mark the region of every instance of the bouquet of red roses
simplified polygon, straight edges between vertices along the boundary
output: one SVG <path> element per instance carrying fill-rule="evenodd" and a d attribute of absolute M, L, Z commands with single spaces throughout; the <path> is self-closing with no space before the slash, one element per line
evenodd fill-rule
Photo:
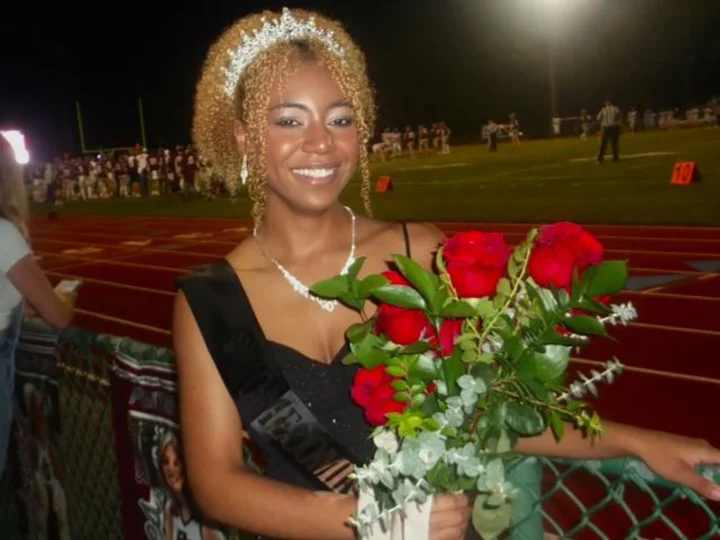
<path fill-rule="evenodd" d="M 347 329 L 350 352 L 343 362 L 361 364 L 352 389 L 352 399 L 365 410 L 366 420 L 377 428 L 373 435 L 378 448 L 373 461 L 355 471 L 360 490 L 371 491 L 373 503 L 359 510 L 353 521 L 362 536 L 368 536 L 375 523 L 385 526 L 410 503 L 423 503 L 432 493 L 465 491 L 474 497 L 474 525 L 485 539 L 493 537 L 509 524 L 511 502 L 516 490 L 506 479 L 506 464 L 519 437 L 535 437 L 550 428 L 559 440 L 567 423 L 572 423 L 592 438 L 601 434 L 600 420 L 580 398 L 597 392 L 597 383 L 610 382 L 623 366 L 614 358 L 602 369 L 569 383 L 564 380 L 572 349 L 585 346 L 591 336 L 608 336 L 607 325 L 626 324 L 638 315 L 631 304 L 615 305 L 610 300 L 627 285 L 627 263 L 603 260 L 603 247 L 594 236 L 576 224 L 563 222 L 531 230 L 524 241 L 511 250 L 501 233 L 464 232 L 447 239 L 437 252 L 435 272 L 429 272 L 407 257 L 394 255 L 397 270 L 357 279 L 364 261 L 360 258 L 346 273 L 316 284 L 311 291 L 321 297 L 337 299 L 360 312 L 364 321 Z M 364 306 L 369 299 L 380 305 L 372 317 L 365 316 Z"/>

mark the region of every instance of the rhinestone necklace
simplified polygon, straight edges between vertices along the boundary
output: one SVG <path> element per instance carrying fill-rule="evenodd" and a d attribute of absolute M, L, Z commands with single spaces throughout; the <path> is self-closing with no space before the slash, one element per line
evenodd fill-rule
<path fill-rule="evenodd" d="M 253 232 L 253 236 L 257 245 L 263 256 L 281 272 L 285 279 L 293 288 L 297 293 L 310 300 L 316 303 L 324 310 L 328 312 L 334 311 L 340 303 L 336 300 L 330 300 L 321 298 L 313 294 L 307 286 L 291 273 L 275 259 L 268 255 L 261 243 L 258 236 L 257 226 Z M 343 267 L 339 273 L 344 276 L 355 261 L 356 241 L 356 217 L 352 210 L 348 207 L 344 207 L 351 217 L 351 246 L 349 255 Z"/>

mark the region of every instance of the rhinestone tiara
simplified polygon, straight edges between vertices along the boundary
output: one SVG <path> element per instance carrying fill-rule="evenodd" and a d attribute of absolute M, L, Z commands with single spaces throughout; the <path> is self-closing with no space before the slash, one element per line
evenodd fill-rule
<path fill-rule="evenodd" d="M 264 17 L 261 19 L 263 26 L 258 30 L 254 30 L 252 35 L 243 32 L 242 43 L 238 48 L 227 50 L 231 60 L 229 67 L 223 69 L 225 76 L 224 92 L 229 98 L 233 97 L 239 81 L 244 71 L 257 56 L 277 43 L 311 38 L 320 41 L 334 54 L 340 58 L 344 56 L 344 50 L 334 38 L 334 32 L 318 28 L 315 23 L 315 18 L 311 16 L 307 20 L 303 21 L 296 19 L 288 8 L 283 8 L 281 16 L 270 20 Z"/>

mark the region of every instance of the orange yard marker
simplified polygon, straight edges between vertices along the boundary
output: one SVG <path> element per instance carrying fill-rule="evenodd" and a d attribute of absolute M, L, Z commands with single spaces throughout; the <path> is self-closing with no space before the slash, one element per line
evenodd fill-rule
<path fill-rule="evenodd" d="M 688 185 L 698 180 L 697 166 L 695 162 L 677 162 L 674 166 L 671 180 L 671 184 L 676 185 Z"/>

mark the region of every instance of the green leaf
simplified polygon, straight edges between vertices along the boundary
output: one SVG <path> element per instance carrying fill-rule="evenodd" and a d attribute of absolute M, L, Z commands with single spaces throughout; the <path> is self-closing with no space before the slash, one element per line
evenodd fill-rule
<path fill-rule="evenodd" d="M 499 280 L 496 289 L 497 293 L 501 294 L 505 296 L 510 296 L 511 290 L 511 284 L 507 278 L 503 278 Z"/>
<path fill-rule="evenodd" d="M 395 380 L 390 383 L 392 388 L 395 390 L 399 391 L 403 391 L 408 389 L 408 383 L 404 380 Z"/>
<path fill-rule="evenodd" d="M 508 261 L 508 274 L 510 278 L 515 279 L 519 276 L 521 267 L 520 266 L 520 262 L 516 261 L 514 257 L 510 257 Z"/>
<path fill-rule="evenodd" d="M 347 354 L 341 359 L 341 361 L 343 365 L 352 365 L 360 363 L 356 356 L 351 352 Z"/>
<path fill-rule="evenodd" d="M 494 315 L 495 309 L 491 300 L 487 298 L 479 299 L 475 304 L 475 308 L 476 314 L 484 320 L 489 318 Z"/>
<path fill-rule="evenodd" d="M 438 280 L 436 276 L 428 271 L 411 259 L 402 255 L 394 255 L 393 259 L 397 265 L 402 275 L 412 284 L 428 303 L 432 302 L 438 288 Z"/>
<path fill-rule="evenodd" d="M 345 276 L 336 276 L 332 278 L 318 282 L 311 287 L 311 292 L 315 295 L 323 298 L 332 299 L 336 299 L 345 294 L 350 293 L 349 284 Z"/>
<path fill-rule="evenodd" d="M 388 279 L 381 275 L 370 275 L 359 282 L 357 289 L 357 297 L 365 299 L 372 295 L 374 289 L 387 285 L 390 283 Z"/>
<path fill-rule="evenodd" d="M 507 337 L 508 338 L 504 338 L 505 342 L 503 346 L 507 353 L 509 358 L 516 362 L 520 360 L 523 355 L 525 351 L 525 347 L 523 343 L 520 338 L 513 335 L 514 334 L 509 333 Z"/>
<path fill-rule="evenodd" d="M 440 315 L 445 318 L 468 318 L 476 315 L 476 310 L 469 303 L 462 301 L 454 301 L 441 308 Z"/>
<path fill-rule="evenodd" d="M 586 273 L 581 279 L 578 273 L 578 268 L 574 266 L 573 271 L 571 289 L 572 295 L 571 297 L 572 301 L 576 301 L 581 298 L 584 297 L 587 289 L 588 282 Z"/>
<path fill-rule="evenodd" d="M 393 397 L 394 400 L 402 403 L 406 403 L 410 401 L 411 397 L 409 393 L 407 392 L 402 391 L 400 392 L 396 392 Z"/>
<path fill-rule="evenodd" d="M 494 309 L 501 309 L 506 301 L 507 300 L 507 296 L 500 294 L 496 294 L 492 301 L 492 306 L 493 304 Z"/>
<path fill-rule="evenodd" d="M 387 367 L 386 372 L 390 375 L 396 377 L 405 377 L 406 374 L 405 369 L 399 366 L 391 366 Z"/>
<path fill-rule="evenodd" d="M 369 333 L 372 329 L 374 324 L 374 320 L 370 320 L 363 323 L 357 323 L 352 325 L 347 329 L 346 334 L 347 337 L 350 342 L 358 342 L 364 340 Z"/>
<path fill-rule="evenodd" d="M 456 383 L 457 379 L 464 374 L 464 367 L 462 357 L 462 353 L 457 348 L 450 357 L 446 358 L 442 361 L 442 369 L 445 376 L 445 380 L 449 396 L 454 396 L 459 394 L 459 389 Z"/>
<path fill-rule="evenodd" d="M 523 354 L 518 364 L 516 375 L 519 380 L 525 382 L 536 379 L 536 368 L 534 360 L 531 354 Z"/>
<path fill-rule="evenodd" d="M 475 377 L 479 377 L 484 381 L 487 388 L 491 388 L 491 387 L 497 376 L 495 369 L 490 365 L 484 363 L 482 364 L 477 364 L 472 367 L 471 374 Z"/>
<path fill-rule="evenodd" d="M 513 513 L 513 508 L 510 503 L 506 503 L 499 506 L 488 505 L 491 495 L 486 494 L 482 494 L 477 496 L 473 504 L 472 519 L 473 526 L 483 540 L 493 540 L 497 538 L 509 528 Z"/>
<path fill-rule="evenodd" d="M 599 302 L 597 302 L 589 298 L 585 298 L 581 300 L 576 302 L 572 302 L 569 307 L 573 309 L 582 310 L 595 314 L 600 315 L 608 315 L 611 311 L 607 306 Z"/>
<path fill-rule="evenodd" d="M 466 492 L 473 491 L 477 482 L 476 478 L 471 478 L 463 476 L 458 479 L 458 483 L 457 485 L 459 489 Z"/>
<path fill-rule="evenodd" d="M 564 435 L 565 424 L 560 415 L 553 411 L 550 415 L 550 422 L 552 430 L 557 441 L 561 441 Z"/>
<path fill-rule="evenodd" d="M 344 294 L 339 297 L 339 300 L 347 306 L 359 312 L 363 310 L 365 305 L 365 300 L 356 297 L 351 291 L 350 293 Z"/>
<path fill-rule="evenodd" d="M 575 333 L 586 335 L 590 334 L 591 335 L 606 336 L 607 332 L 603 325 L 597 318 L 583 315 L 579 315 L 570 317 L 563 320 L 563 324 Z"/>
<path fill-rule="evenodd" d="M 535 365 L 535 372 L 538 378 L 544 382 L 549 382 L 561 376 L 566 371 L 569 361 L 570 351 L 567 347 L 556 345 L 550 345 L 545 347 L 545 354 L 534 354 L 533 358 Z"/>
<path fill-rule="evenodd" d="M 496 448 L 496 452 L 500 453 L 504 453 L 509 452 L 513 450 L 513 443 L 510 438 L 507 430 L 501 429 Z"/>
<path fill-rule="evenodd" d="M 495 358 L 494 354 L 490 353 L 485 353 L 483 352 L 477 357 L 476 362 L 486 364 L 491 364 L 493 363 Z"/>
<path fill-rule="evenodd" d="M 412 361 L 410 369 L 410 376 L 419 380 L 426 381 L 438 378 L 438 375 L 435 362 L 432 358 L 426 355 L 416 357 L 418 361 Z"/>
<path fill-rule="evenodd" d="M 526 381 L 523 381 L 523 383 L 533 395 L 538 399 L 544 402 L 548 402 L 550 399 L 550 393 L 546 385 L 541 382 L 537 380 L 530 380 Z"/>
<path fill-rule="evenodd" d="M 573 338 L 569 336 L 564 336 L 551 329 L 549 329 L 535 342 L 540 345 L 561 345 L 571 347 L 577 347 L 587 345 L 587 341 L 580 338 Z"/>
<path fill-rule="evenodd" d="M 515 402 L 507 403 L 506 410 L 506 422 L 508 426 L 523 436 L 534 436 L 540 434 L 545 428 L 545 423 L 541 414 L 532 406 L 528 404 Z"/>
<path fill-rule="evenodd" d="M 439 313 L 444 305 L 447 303 L 450 298 L 449 290 L 447 286 L 443 283 L 439 283 L 431 302 L 430 303 L 431 308 L 434 313 Z"/>
<path fill-rule="evenodd" d="M 348 269 L 346 276 L 348 283 L 354 282 L 359 274 L 360 271 L 366 260 L 366 257 L 358 257 L 355 261 Z"/>
<path fill-rule="evenodd" d="M 360 341 L 355 343 L 351 341 L 350 346 L 352 352 L 363 366 L 368 369 L 372 369 L 382 364 L 386 364 L 390 358 L 389 353 L 378 347 L 381 342 L 380 338 L 372 334 L 368 334 Z"/>
<path fill-rule="evenodd" d="M 406 286 L 398 285 L 387 285 L 373 290 L 373 296 L 381 301 L 398 307 L 410 309 L 426 309 L 426 303 L 422 296 L 414 289 Z"/>
<path fill-rule="evenodd" d="M 584 277 L 587 281 L 587 286 L 586 295 L 592 298 L 605 295 L 612 295 L 620 293 L 626 285 L 628 277 L 627 261 L 607 261 L 595 266 L 593 266 L 587 269 Z"/>
<path fill-rule="evenodd" d="M 426 341 L 419 341 L 402 348 L 398 351 L 398 354 L 403 355 L 408 355 L 421 354 L 431 349 L 433 347 Z"/>
<path fill-rule="evenodd" d="M 428 395 L 426 399 L 422 405 L 421 411 L 424 418 L 424 425 L 429 429 L 439 429 L 437 423 L 431 418 L 433 414 L 439 410 L 437 396 L 434 392 L 433 394 Z"/>

